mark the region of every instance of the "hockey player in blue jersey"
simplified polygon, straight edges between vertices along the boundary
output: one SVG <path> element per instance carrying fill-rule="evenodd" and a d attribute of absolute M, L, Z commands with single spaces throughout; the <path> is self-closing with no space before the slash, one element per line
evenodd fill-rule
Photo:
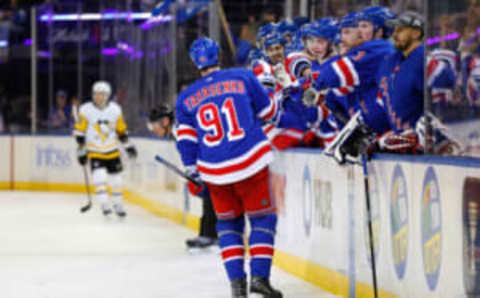
<path fill-rule="evenodd" d="M 395 30 L 393 35 L 396 52 L 383 62 L 378 75 L 378 83 L 381 89 L 381 101 L 387 113 L 391 127 L 395 133 L 401 133 L 407 130 L 415 128 L 417 122 L 422 115 L 424 110 L 424 64 L 425 66 L 423 39 L 423 29 L 424 21 L 423 16 L 415 12 L 408 11 L 402 14 L 396 20 L 391 23 L 395 25 Z"/>
<path fill-rule="evenodd" d="M 309 82 L 304 82 L 308 78 L 313 71 L 319 71 L 323 65 L 329 61 L 336 54 L 334 50 L 333 44 L 337 31 L 337 20 L 330 18 L 323 18 L 311 23 L 304 25 L 301 29 L 300 35 L 304 46 L 303 50 L 289 55 L 286 61 L 286 67 L 293 80 L 298 80 L 298 84 L 302 86 L 302 92 L 308 99 L 306 102 L 313 100 L 321 103 L 329 92 L 319 93 L 314 91 L 310 86 Z M 323 147 L 329 142 L 334 139 L 336 130 L 336 123 L 331 124 L 330 121 L 323 121 L 311 129 L 311 133 L 308 134 L 308 139 L 314 138 L 315 145 Z M 322 104 L 318 105 L 325 111 L 323 115 L 329 114 Z M 298 96 L 298 92 L 297 94 L 292 97 Z"/>
<path fill-rule="evenodd" d="M 469 103 L 472 108 L 478 108 L 480 105 L 480 55 L 475 57 L 471 60 L 470 65 L 469 74 L 467 82 L 467 88 L 466 92 Z"/>
<path fill-rule="evenodd" d="M 386 56 L 390 55 L 393 51 L 393 45 L 387 40 L 392 31 L 387 21 L 393 19 L 394 15 L 387 7 L 370 7 L 361 12 L 358 17 L 361 44 L 346 53 L 338 59 L 332 62 L 326 67 L 322 68 L 318 76 L 314 77 L 315 83 L 315 87 L 319 90 L 324 90 L 330 88 L 355 88 L 351 95 L 355 97 L 356 111 L 360 110 L 365 123 L 378 134 L 382 134 L 389 129 L 389 125 L 383 110 L 376 102 L 376 97 L 378 92 L 378 88 L 376 82 L 376 75 L 380 65 Z M 364 23 L 368 25 L 366 30 L 360 27 L 360 23 Z M 368 28 L 370 35 L 366 34 Z"/>
<path fill-rule="evenodd" d="M 268 23 L 258 29 L 256 37 L 256 45 L 258 49 L 262 49 L 264 48 L 264 44 L 263 43 L 266 36 L 274 32 L 278 29 L 278 25 L 274 23 Z"/>
<path fill-rule="evenodd" d="M 274 88 L 276 92 L 281 91 L 281 89 L 286 88 L 291 85 L 292 81 L 290 77 L 287 73 L 285 67 L 285 47 L 286 41 L 278 32 L 274 31 L 266 36 L 264 39 L 264 51 L 267 57 L 267 61 L 271 67 L 272 73 L 276 79 L 277 82 L 275 88 Z"/>
<path fill-rule="evenodd" d="M 352 119 L 333 144 L 328 153 L 332 154 L 340 164 L 348 160 L 354 160 L 369 149 L 401 153 L 416 153 L 418 149 L 418 139 L 414 130 L 417 122 L 423 113 L 423 85 L 424 53 L 422 44 L 423 34 L 423 17 L 415 12 L 406 12 L 397 19 L 388 21 L 395 29 L 393 36 L 395 43 L 396 52 L 386 57 L 380 66 L 378 73 L 380 91 L 377 95 L 377 101 L 383 106 L 388 117 L 389 123 L 392 130 L 386 132 L 373 143 L 371 133 L 363 129 L 362 119 L 357 116 Z"/>
<path fill-rule="evenodd" d="M 252 69 L 256 77 L 265 88 L 268 94 L 277 101 L 278 106 L 281 106 L 282 114 L 275 123 L 266 123 L 263 125 L 264 131 L 274 147 L 278 150 L 282 150 L 299 145 L 303 140 L 308 129 L 310 122 L 314 123 L 318 121 L 319 110 L 305 107 L 301 104 L 299 105 L 290 99 L 294 96 L 290 96 L 287 92 L 284 92 L 285 88 L 290 88 L 294 85 L 293 78 L 286 72 L 285 67 L 284 46 L 285 40 L 279 33 L 273 32 L 266 36 L 263 43 L 267 57 L 267 61 L 263 60 L 257 60 L 252 65 Z M 323 119 L 325 111 L 320 111 L 320 118 Z M 304 90 L 298 90 L 295 94 L 301 94 Z"/>
<path fill-rule="evenodd" d="M 325 18 L 305 25 L 300 29 L 300 37 L 304 46 L 302 50 L 297 52 L 292 53 L 287 57 L 286 66 L 288 73 L 295 79 L 308 78 L 313 69 L 317 70 L 328 60 L 335 55 L 333 48 L 333 41 L 337 32 L 337 24 L 336 20 L 329 18 Z"/>
<path fill-rule="evenodd" d="M 436 115 L 441 115 L 446 112 L 448 106 L 454 104 L 454 94 L 456 87 L 456 80 L 457 58 L 456 53 L 450 50 L 442 49 L 436 49 L 429 53 L 427 57 L 427 82 L 432 100 L 432 109 Z"/>
<path fill-rule="evenodd" d="M 425 50 L 423 45 L 424 29 L 424 17 L 415 12 L 407 11 L 392 22 L 395 26 L 394 41 L 397 51 L 383 63 L 379 73 L 379 82 L 381 90 L 381 97 L 390 121 L 394 136 L 387 138 L 387 142 L 379 141 L 380 146 L 384 143 L 392 143 L 396 149 L 400 148 L 402 153 L 422 153 L 426 143 L 426 135 L 424 109 L 424 68 L 425 61 L 424 56 Z M 431 119 L 433 143 L 432 150 L 434 154 L 447 155 L 457 154 L 462 151 L 461 144 L 451 136 L 441 122 L 432 115 L 425 113 Z"/>
<path fill-rule="evenodd" d="M 270 192 L 268 164 L 273 160 L 272 148 L 259 124 L 259 119 L 267 121 L 273 119 L 278 111 L 277 105 L 266 93 L 251 71 L 243 69 L 220 70 L 218 60 L 219 48 L 215 41 L 207 38 L 199 38 L 190 47 L 190 56 L 201 73 L 202 77 L 180 93 L 176 103 L 177 129 L 177 147 L 184 165 L 192 175 L 196 172 L 209 189 L 218 219 L 217 228 L 223 261 L 231 284 L 233 297 L 247 297 L 247 276 L 244 269 L 245 246 L 243 240 L 245 229 L 245 213 L 250 222 L 251 232 L 249 236 L 250 268 L 250 292 L 265 297 L 282 297 L 281 293 L 270 286 L 269 278 L 274 248 L 274 238 L 277 220 L 275 203 Z"/>
<path fill-rule="evenodd" d="M 279 22 L 277 30 L 277 32 L 281 34 L 284 39 L 285 37 L 286 42 L 286 46 L 290 46 L 292 42 L 298 29 L 298 28 L 294 22 L 289 20 L 284 20 L 280 22 Z"/>

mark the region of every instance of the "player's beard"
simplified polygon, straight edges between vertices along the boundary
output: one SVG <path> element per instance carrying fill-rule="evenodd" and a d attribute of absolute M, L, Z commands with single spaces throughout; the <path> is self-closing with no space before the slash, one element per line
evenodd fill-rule
<path fill-rule="evenodd" d="M 283 62 L 284 59 L 283 54 L 279 53 L 272 55 L 270 58 L 271 61 L 274 66 L 275 64 Z"/>
<path fill-rule="evenodd" d="M 284 47 L 280 45 L 275 45 L 267 49 L 266 53 L 269 58 L 272 65 L 274 65 L 278 63 L 282 63 L 284 60 Z"/>
<path fill-rule="evenodd" d="M 397 50 L 404 51 L 410 48 L 414 42 L 415 40 L 411 36 L 407 36 L 407 38 L 403 39 L 404 40 L 395 38 L 394 41 L 394 45 Z"/>

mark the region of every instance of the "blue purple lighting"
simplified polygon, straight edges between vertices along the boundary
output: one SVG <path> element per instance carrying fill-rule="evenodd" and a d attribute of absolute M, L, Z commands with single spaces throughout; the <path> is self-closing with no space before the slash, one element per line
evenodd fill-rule
<path fill-rule="evenodd" d="M 106 20 L 113 20 L 113 19 L 121 17 L 122 13 L 119 13 L 116 10 L 112 9 L 106 9 L 102 14 L 103 19 Z M 123 13 L 125 15 L 126 17 L 126 13 Z"/>
<path fill-rule="evenodd" d="M 7 40 L 0 40 L 0 48 L 8 47 L 9 44 Z"/>
<path fill-rule="evenodd" d="M 150 18 L 141 25 L 141 29 L 144 30 L 148 30 L 157 25 L 158 24 L 168 22 L 174 19 L 173 18 L 171 15 L 160 15 L 152 18 Z"/>
<path fill-rule="evenodd" d="M 105 48 L 103 49 L 102 50 L 102 55 L 106 56 L 110 56 L 117 55 L 119 52 L 120 51 L 116 48 Z"/>
<path fill-rule="evenodd" d="M 25 39 L 25 42 L 24 40 L 23 45 L 27 46 L 32 45 L 32 39 Z"/>
<path fill-rule="evenodd" d="M 40 16 L 40 21 L 46 22 L 53 21 L 89 21 L 110 20 L 114 20 L 118 19 L 123 20 L 145 20 L 151 17 L 151 12 L 123 12 L 107 11 L 104 13 L 93 13 L 71 14 L 44 14 Z"/>
<path fill-rule="evenodd" d="M 135 51 L 133 47 L 128 44 L 124 42 L 118 42 L 117 44 L 117 48 L 123 51 L 124 51 L 129 54 L 133 54 Z"/>
<path fill-rule="evenodd" d="M 453 33 L 442 36 L 437 36 L 430 38 L 427 39 L 426 42 L 427 45 L 431 45 L 440 43 L 443 41 L 447 41 L 459 39 L 462 36 L 457 32 L 453 32 Z M 476 31 L 479 36 L 480 34 L 480 26 Z"/>
<path fill-rule="evenodd" d="M 38 51 L 37 53 L 37 57 L 44 58 L 50 58 L 51 56 L 50 52 L 46 51 Z"/>

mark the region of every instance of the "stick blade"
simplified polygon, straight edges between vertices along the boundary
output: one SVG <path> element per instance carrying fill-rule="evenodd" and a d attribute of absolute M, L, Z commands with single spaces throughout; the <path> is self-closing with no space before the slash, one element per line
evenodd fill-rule
<path fill-rule="evenodd" d="M 91 208 L 92 204 L 90 203 L 86 205 L 81 208 L 80 211 L 81 213 L 85 213 L 86 212 Z"/>

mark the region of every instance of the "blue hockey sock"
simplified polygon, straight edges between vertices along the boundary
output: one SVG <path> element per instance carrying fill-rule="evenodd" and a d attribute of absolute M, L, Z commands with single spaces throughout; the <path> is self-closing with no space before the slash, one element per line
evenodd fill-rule
<path fill-rule="evenodd" d="M 247 277 L 244 268 L 244 254 L 245 252 L 243 240 L 243 235 L 245 223 L 244 217 L 243 215 L 237 218 L 224 220 L 218 220 L 217 224 L 217 228 L 219 240 L 219 244 L 222 251 L 222 257 L 226 271 L 230 280 Z"/>
<path fill-rule="evenodd" d="M 270 273 L 274 251 L 274 239 L 277 221 L 277 214 L 264 215 L 266 216 L 250 217 L 251 230 L 252 229 L 249 240 L 251 261 L 250 260 L 251 275 L 261 277 L 268 278 L 270 277 Z"/>

